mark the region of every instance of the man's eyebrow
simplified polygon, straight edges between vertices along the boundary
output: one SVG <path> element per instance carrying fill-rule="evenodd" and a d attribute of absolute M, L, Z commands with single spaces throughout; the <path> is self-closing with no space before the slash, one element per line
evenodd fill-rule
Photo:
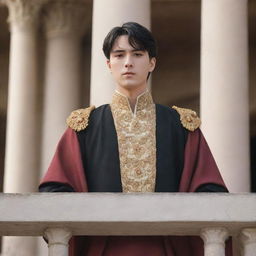
<path fill-rule="evenodd" d="M 111 52 L 113 53 L 124 52 L 126 51 L 124 50 L 112 50 Z"/>
<path fill-rule="evenodd" d="M 127 50 L 123 50 L 122 49 L 118 50 L 114 50 L 110 51 L 113 53 L 117 53 L 124 52 Z M 134 49 L 130 51 L 133 51 L 131 52 L 142 51 L 146 51 L 142 49 Z"/>

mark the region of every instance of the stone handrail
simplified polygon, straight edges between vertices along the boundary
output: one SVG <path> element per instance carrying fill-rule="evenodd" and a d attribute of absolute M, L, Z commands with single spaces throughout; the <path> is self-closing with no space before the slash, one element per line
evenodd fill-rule
<path fill-rule="evenodd" d="M 242 245 L 244 256 L 256 256 L 256 194 L 188 193 L 149 193 L 145 194 L 101 193 L 36 193 L 34 194 L 0 194 L 0 235 L 11 236 L 47 236 L 49 243 L 49 255 L 56 256 L 68 255 L 68 242 L 71 235 L 197 235 L 203 238 L 205 246 L 205 256 L 213 255 L 217 256 L 224 255 L 224 242 L 228 236 L 239 237 Z"/>

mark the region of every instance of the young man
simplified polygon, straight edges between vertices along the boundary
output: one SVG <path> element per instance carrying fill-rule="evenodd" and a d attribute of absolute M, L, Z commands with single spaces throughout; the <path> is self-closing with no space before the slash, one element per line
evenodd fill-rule
<path fill-rule="evenodd" d="M 103 46 L 103 50 L 107 60 L 107 64 L 116 84 L 116 90 L 111 104 L 104 105 L 97 108 L 91 107 L 74 111 L 67 120 L 69 127 L 60 141 L 55 155 L 47 173 L 40 186 L 40 192 L 66 192 L 70 191 L 83 192 L 221 192 L 227 191 L 205 140 L 199 128 L 200 122 L 194 111 L 176 107 L 171 108 L 154 103 L 150 93 L 147 88 L 147 81 L 156 64 L 156 43 L 150 31 L 135 22 L 128 22 L 119 27 L 113 28 L 106 37 Z M 78 245 L 73 255 L 94 255 L 151 256 L 165 255 L 172 256 L 199 256 L 203 255 L 202 241 L 198 238 L 178 237 L 85 237 L 82 247 Z"/>

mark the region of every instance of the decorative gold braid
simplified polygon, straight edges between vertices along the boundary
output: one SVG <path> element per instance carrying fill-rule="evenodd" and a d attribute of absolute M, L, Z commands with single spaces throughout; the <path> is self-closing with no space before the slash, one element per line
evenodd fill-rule
<path fill-rule="evenodd" d="M 85 129 L 88 125 L 88 122 L 91 111 L 95 109 L 95 106 L 90 106 L 90 107 L 82 109 L 80 109 L 73 111 L 67 119 L 66 122 L 69 127 L 76 131 L 80 131 Z"/>
<path fill-rule="evenodd" d="M 201 121 L 199 117 L 198 117 L 196 112 L 190 109 L 182 108 L 180 108 L 176 106 L 172 106 L 172 108 L 176 110 L 179 114 L 180 116 L 180 120 L 183 126 L 184 127 L 190 131 L 193 131 L 200 127 Z"/>

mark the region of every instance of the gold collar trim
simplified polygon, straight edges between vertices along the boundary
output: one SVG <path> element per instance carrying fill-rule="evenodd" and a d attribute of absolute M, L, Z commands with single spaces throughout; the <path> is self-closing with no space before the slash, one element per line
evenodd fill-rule
<path fill-rule="evenodd" d="M 141 94 L 137 97 L 135 106 L 134 111 L 134 116 L 136 116 L 136 113 L 139 111 L 146 109 L 150 107 L 154 104 L 151 94 L 147 89 L 146 91 Z M 129 101 L 128 97 L 125 95 L 124 95 L 116 90 L 113 96 L 112 101 L 112 105 L 114 105 L 116 109 L 124 110 L 132 112 Z"/>

